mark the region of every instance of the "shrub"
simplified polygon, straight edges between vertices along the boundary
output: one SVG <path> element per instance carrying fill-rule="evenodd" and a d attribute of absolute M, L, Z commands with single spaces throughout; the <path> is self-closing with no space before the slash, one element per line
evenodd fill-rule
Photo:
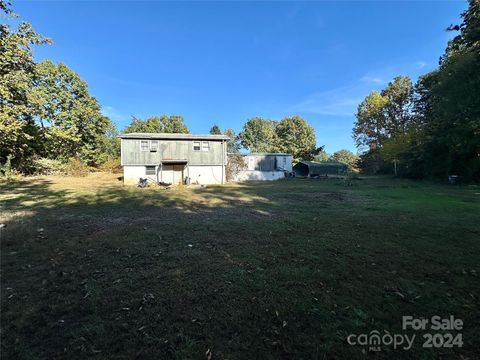
<path fill-rule="evenodd" d="M 69 159 L 67 164 L 66 165 L 66 173 L 69 175 L 78 177 L 85 176 L 89 173 L 89 167 L 82 162 L 78 157 L 74 157 Z"/>
<path fill-rule="evenodd" d="M 232 154 L 228 156 L 226 167 L 226 180 L 229 181 L 233 181 L 238 173 L 246 168 L 246 164 L 244 159 L 242 155 L 238 154 Z"/>
<path fill-rule="evenodd" d="M 8 180 L 12 180 L 15 176 L 16 174 L 12 168 L 11 161 L 13 158 L 13 156 L 12 155 L 8 155 L 6 159 L 6 161 L 4 165 L 1 165 L 0 163 L 0 176 L 5 178 Z"/>
<path fill-rule="evenodd" d="M 120 158 L 108 158 L 104 163 L 100 165 L 99 169 L 102 171 L 114 173 L 120 173 L 122 172 L 122 168 L 120 162 Z"/>
<path fill-rule="evenodd" d="M 66 164 L 59 160 L 55 159 L 41 158 L 33 160 L 34 174 L 39 175 L 62 175 L 66 174 Z"/>

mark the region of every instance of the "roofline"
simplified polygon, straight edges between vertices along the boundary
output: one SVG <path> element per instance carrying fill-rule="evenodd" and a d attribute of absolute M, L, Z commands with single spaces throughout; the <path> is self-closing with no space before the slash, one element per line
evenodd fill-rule
<path fill-rule="evenodd" d="M 118 138 L 125 139 L 166 139 L 189 140 L 227 140 L 231 139 L 228 136 L 224 135 L 200 134 L 171 133 L 128 133 L 126 134 L 122 134 L 118 135 Z"/>
<path fill-rule="evenodd" d="M 245 154 L 239 153 L 229 153 L 226 155 L 235 155 L 235 154 L 243 156 L 249 156 L 253 155 L 253 156 L 257 155 L 264 156 L 292 156 L 292 154 L 286 153 L 249 153 Z"/>

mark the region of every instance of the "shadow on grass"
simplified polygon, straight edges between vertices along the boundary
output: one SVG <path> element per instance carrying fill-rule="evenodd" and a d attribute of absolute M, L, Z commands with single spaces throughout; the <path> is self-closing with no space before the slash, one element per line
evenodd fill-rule
<path fill-rule="evenodd" d="M 364 198 L 372 194 L 368 185 L 356 188 L 345 188 L 339 182 L 289 181 L 238 184 L 233 186 L 168 191 L 154 188 L 142 189 L 122 187 L 61 188 L 46 179 L 0 184 L 2 221 L 8 225 L 1 232 L 2 333 L 1 352 L 5 358 L 33 359 L 44 358 L 106 358 L 205 359 L 205 352 L 210 348 L 215 358 L 249 359 L 308 358 L 358 358 L 361 348 L 347 346 L 345 340 L 349 333 L 369 332 L 373 329 L 399 330 L 402 314 L 440 315 L 453 314 L 464 319 L 478 313 L 477 301 L 479 296 L 474 270 L 477 263 L 478 245 L 454 232 L 459 230 L 474 231 L 474 223 L 459 224 L 447 217 L 441 225 L 434 214 L 422 222 L 415 212 L 385 212 L 384 200 L 412 190 L 396 183 L 385 196 L 374 193 L 368 207 L 379 209 L 373 213 L 365 207 Z M 465 350 L 447 349 L 441 356 L 477 355 L 472 341 L 477 325 L 466 330 Z M 432 355 L 419 346 L 409 352 L 382 351 L 376 358 L 408 358 Z M 460 240 L 471 246 L 468 250 L 457 248 Z M 439 235 L 445 233 L 443 244 L 435 245 Z M 379 180 L 371 187 L 375 190 L 381 185 Z"/>

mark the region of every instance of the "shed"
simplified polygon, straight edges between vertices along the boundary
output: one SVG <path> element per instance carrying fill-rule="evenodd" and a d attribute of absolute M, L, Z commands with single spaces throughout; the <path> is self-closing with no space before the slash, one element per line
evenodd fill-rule
<path fill-rule="evenodd" d="M 345 175 L 347 171 L 348 167 L 346 164 L 335 161 L 324 161 L 320 162 L 312 161 L 299 161 L 294 167 L 293 165 L 293 170 L 297 176 L 311 176 L 309 177 L 317 176 L 340 175 Z"/>

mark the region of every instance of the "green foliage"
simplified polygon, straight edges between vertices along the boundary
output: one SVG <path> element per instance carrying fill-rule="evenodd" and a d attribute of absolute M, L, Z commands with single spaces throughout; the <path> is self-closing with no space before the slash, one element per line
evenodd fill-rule
<path fill-rule="evenodd" d="M 0 163 L 5 162 L 9 155 L 12 160 L 12 168 L 27 173 L 37 171 L 45 172 L 56 171 L 54 162 L 48 165 L 45 161 L 55 159 L 65 163 L 70 157 L 78 157 L 90 165 L 98 165 L 102 160 L 102 156 L 118 156 L 119 151 L 118 140 L 109 138 L 109 130 L 112 126 L 111 121 L 101 114 L 97 100 L 89 95 L 87 85 L 77 74 L 62 63 L 56 64 L 47 59 L 39 63 L 34 62 L 32 51 L 34 45 L 50 43 L 52 41 L 36 33 L 28 22 L 22 21 L 14 30 L 7 24 L 0 24 Z M 10 9 L 8 2 L 1 1 L 0 8 L 10 16 L 15 16 Z"/>
<path fill-rule="evenodd" d="M 315 131 L 301 116 L 294 116 L 292 117 L 286 117 L 277 123 L 275 129 L 277 141 L 277 151 L 292 154 L 293 161 L 308 160 L 312 159 L 316 148 Z"/>
<path fill-rule="evenodd" d="M 349 150 L 345 149 L 341 149 L 333 153 L 334 154 L 330 157 L 334 160 L 347 165 L 349 171 L 357 171 L 358 169 L 359 155 L 355 154 Z"/>
<path fill-rule="evenodd" d="M 101 114 L 99 105 L 96 99 L 89 95 L 87 84 L 81 79 L 79 75 L 62 63 L 55 64 L 49 60 L 44 60 L 36 65 L 34 86 L 31 91 L 30 98 L 32 104 L 34 117 L 40 125 L 40 131 L 46 156 L 51 157 L 55 156 L 64 159 L 79 155 L 89 163 L 93 163 L 93 156 L 84 158 L 85 154 L 94 153 L 98 150 L 98 141 L 105 133 L 110 124 L 110 120 Z"/>
<path fill-rule="evenodd" d="M 463 23 L 459 26 L 460 34 L 450 41 L 438 69 L 420 78 L 416 88 L 418 92 L 415 107 L 422 125 L 421 134 L 415 148 L 410 151 L 408 155 L 418 155 L 412 165 L 425 176 L 439 176 L 444 177 L 449 174 L 456 174 L 472 179 L 480 180 L 480 95 L 480 44 L 480 2 L 476 0 L 469 0 L 469 7 L 463 15 Z"/>
<path fill-rule="evenodd" d="M 15 168 L 21 168 L 34 151 L 36 134 L 36 129 L 32 115 L 30 111 L 29 93 L 32 86 L 35 73 L 34 69 L 35 65 L 33 60 L 32 51 L 33 46 L 50 42 L 50 40 L 35 32 L 29 23 L 24 21 L 19 23 L 16 29 L 12 29 L 9 24 L 0 24 L 0 162 L 5 162 L 8 155 L 14 156 L 12 164 Z M 7 2 L 3 2 L 0 9 L 11 15 Z"/>
<path fill-rule="evenodd" d="M 356 116 L 356 120 L 353 131 L 353 136 L 357 146 L 367 146 L 370 148 L 380 148 L 386 140 L 394 136 L 407 130 L 412 120 L 411 110 L 413 98 L 413 87 L 409 77 L 396 76 L 380 94 L 374 90 L 366 97 L 358 107 Z"/>
<path fill-rule="evenodd" d="M 270 120 L 259 117 L 254 117 L 247 120 L 238 136 L 241 144 L 243 147 L 248 149 L 252 152 L 272 152 L 276 151 L 276 146 L 277 142 L 275 130 L 275 121 Z"/>
<path fill-rule="evenodd" d="M 9 15 L 10 13 L 11 15 L 12 11 L 10 8 L 10 4 L 11 5 L 9 1 L 1 0 L 0 1 L 0 11 L 2 11 Z"/>
<path fill-rule="evenodd" d="M 316 149 L 313 158 L 313 160 L 319 162 L 324 161 L 328 161 L 330 158 L 332 156 L 325 151 L 325 146 L 321 146 Z"/>
<path fill-rule="evenodd" d="M 242 146 L 253 152 L 284 152 L 292 154 L 294 161 L 310 159 L 314 156 L 316 146 L 314 129 L 300 116 L 294 116 L 284 118 L 278 122 L 259 117 L 249 118 L 244 125 L 242 131 L 238 136 Z"/>
<path fill-rule="evenodd" d="M 176 115 L 163 115 L 159 116 L 152 116 L 144 120 L 132 116 L 132 122 L 123 130 L 123 133 L 145 132 L 148 133 L 189 133 L 187 126 L 184 124 L 184 120 L 182 116 Z"/>
<path fill-rule="evenodd" d="M 394 162 L 401 174 L 413 177 L 445 177 L 449 174 L 460 175 L 469 179 L 480 180 L 480 95 L 480 23 L 480 0 L 470 0 L 468 9 L 463 13 L 463 23 L 459 26 L 450 26 L 449 30 L 459 30 L 460 34 L 450 41 L 437 69 L 420 77 L 413 89 L 409 79 L 398 77 L 380 94 L 373 92 L 360 104 L 353 133 L 358 146 L 369 145 L 369 156 L 362 156 L 362 164 L 371 168 L 382 168 L 385 162 Z M 375 160 L 380 162 L 375 166 L 371 166 Z"/>
<path fill-rule="evenodd" d="M 101 171 L 109 172 L 114 173 L 121 173 L 122 169 L 121 162 L 119 157 L 111 157 L 113 158 L 109 158 L 104 162 L 99 167 Z"/>
<path fill-rule="evenodd" d="M 209 133 L 213 135 L 221 135 L 221 131 L 219 126 L 215 124 L 214 124 L 210 130 Z"/>
<path fill-rule="evenodd" d="M 66 173 L 71 176 L 80 177 L 86 176 L 89 172 L 90 170 L 88 166 L 78 157 L 73 157 L 69 159 L 66 165 Z"/>
<path fill-rule="evenodd" d="M 12 171 L 12 166 L 11 164 L 13 156 L 12 155 L 8 155 L 4 164 L 2 166 L 0 163 L 0 177 L 4 177 L 8 180 L 10 180 L 11 179 L 13 174 Z"/>
<path fill-rule="evenodd" d="M 227 152 L 230 153 L 239 153 L 240 151 L 241 145 L 239 141 L 239 137 L 236 135 L 235 131 L 231 128 L 226 128 L 223 134 L 229 137 L 229 139 L 227 142 Z"/>
<path fill-rule="evenodd" d="M 63 175 L 67 173 L 67 167 L 65 163 L 61 161 L 56 159 L 43 158 L 33 159 L 34 174 L 39 175 Z"/>

